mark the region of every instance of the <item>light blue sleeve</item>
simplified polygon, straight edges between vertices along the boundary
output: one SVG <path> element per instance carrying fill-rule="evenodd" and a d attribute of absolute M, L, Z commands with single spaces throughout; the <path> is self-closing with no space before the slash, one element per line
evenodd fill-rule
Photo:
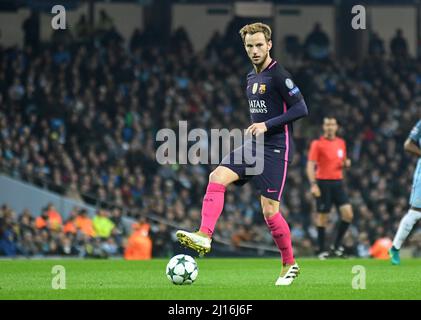
<path fill-rule="evenodd" d="M 418 143 L 421 139 L 421 119 L 413 128 L 410 133 L 408 138 Z"/>

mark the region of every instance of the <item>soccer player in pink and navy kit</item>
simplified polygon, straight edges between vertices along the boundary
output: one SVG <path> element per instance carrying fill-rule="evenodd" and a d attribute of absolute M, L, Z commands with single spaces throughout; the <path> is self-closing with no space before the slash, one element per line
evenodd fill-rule
<path fill-rule="evenodd" d="M 282 271 L 275 284 L 280 285 L 290 285 L 299 273 L 299 268 L 294 258 L 289 227 L 280 210 L 280 203 L 286 180 L 288 166 L 292 159 L 294 147 L 292 138 L 293 122 L 308 115 L 308 110 L 300 91 L 291 78 L 290 74 L 276 61 L 270 57 L 270 50 L 272 46 L 270 26 L 260 23 L 254 23 L 243 27 L 240 32 L 245 48 L 254 68 L 247 76 L 247 93 L 252 123 L 246 130 L 252 134 L 254 138 L 244 142 L 242 146 L 234 150 L 222 160 L 221 164 L 210 174 L 209 181 L 202 205 L 202 219 L 200 228 L 198 232 L 192 233 L 180 230 L 176 234 L 180 243 L 197 251 L 201 254 L 208 253 L 211 247 L 211 239 L 215 225 L 223 209 L 224 203 L 224 194 L 229 184 L 242 185 L 252 179 L 260 192 L 262 209 L 265 220 L 282 257 Z M 236 155 L 245 153 L 252 154 L 256 151 L 256 136 L 263 135 L 264 139 L 263 168 L 263 173 L 256 175 L 250 175 L 246 169 L 250 167 L 250 161 L 245 160 L 240 163 L 234 163 L 234 159 L 238 159 Z"/>

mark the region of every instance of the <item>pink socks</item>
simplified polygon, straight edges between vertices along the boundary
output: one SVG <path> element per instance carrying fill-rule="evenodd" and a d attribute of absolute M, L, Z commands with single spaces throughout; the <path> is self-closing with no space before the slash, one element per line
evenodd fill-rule
<path fill-rule="evenodd" d="M 212 237 L 216 223 L 224 207 L 224 195 L 226 188 L 224 185 L 217 183 L 210 182 L 207 187 L 207 190 L 203 200 L 201 215 L 202 217 L 200 231 L 206 234 L 210 237 Z M 267 224 L 270 230 L 274 240 L 281 254 L 283 264 L 293 264 L 295 260 L 294 259 L 291 241 L 290 229 L 287 223 L 279 212 L 269 218 L 265 218 Z"/>
<path fill-rule="evenodd" d="M 206 233 L 210 238 L 213 234 L 215 225 L 223 209 L 224 203 L 224 195 L 226 188 L 224 185 L 217 183 L 210 182 L 207 187 L 207 190 L 203 200 L 202 209 L 201 213 L 202 219 L 200 229 L 201 232 Z"/>
<path fill-rule="evenodd" d="M 291 240 L 291 236 L 289 227 L 286 221 L 283 217 L 280 212 L 279 212 L 269 218 L 265 218 L 267 224 L 271 232 L 273 238 L 281 254 L 283 264 L 294 264 L 294 259 L 292 245 Z"/>

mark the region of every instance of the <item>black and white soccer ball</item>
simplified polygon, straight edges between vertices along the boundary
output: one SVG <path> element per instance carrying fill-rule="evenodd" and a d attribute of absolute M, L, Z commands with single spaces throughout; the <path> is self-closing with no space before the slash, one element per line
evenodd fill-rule
<path fill-rule="evenodd" d="M 191 256 L 180 254 L 171 258 L 166 267 L 166 273 L 167 277 L 173 284 L 180 285 L 192 284 L 196 279 L 198 275 L 198 267 L 196 262 Z"/>

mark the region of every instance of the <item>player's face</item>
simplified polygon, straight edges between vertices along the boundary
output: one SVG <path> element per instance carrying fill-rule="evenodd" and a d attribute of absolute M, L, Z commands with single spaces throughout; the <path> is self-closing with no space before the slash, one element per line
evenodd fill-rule
<path fill-rule="evenodd" d="M 323 124 L 323 128 L 324 134 L 328 136 L 329 137 L 333 137 L 335 136 L 338 129 L 338 125 L 336 119 L 332 118 L 333 119 L 325 118 Z"/>
<path fill-rule="evenodd" d="M 267 41 L 263 33 L 264 32 L 258 32 L 254 34 L 246 34 L 244 41 L 245 43 L 245 48 L 248 55 L 250 59 L 253 64 L 258 66 L 264 63 L 269 54 L 272 44 L 271 40 Z"/>

